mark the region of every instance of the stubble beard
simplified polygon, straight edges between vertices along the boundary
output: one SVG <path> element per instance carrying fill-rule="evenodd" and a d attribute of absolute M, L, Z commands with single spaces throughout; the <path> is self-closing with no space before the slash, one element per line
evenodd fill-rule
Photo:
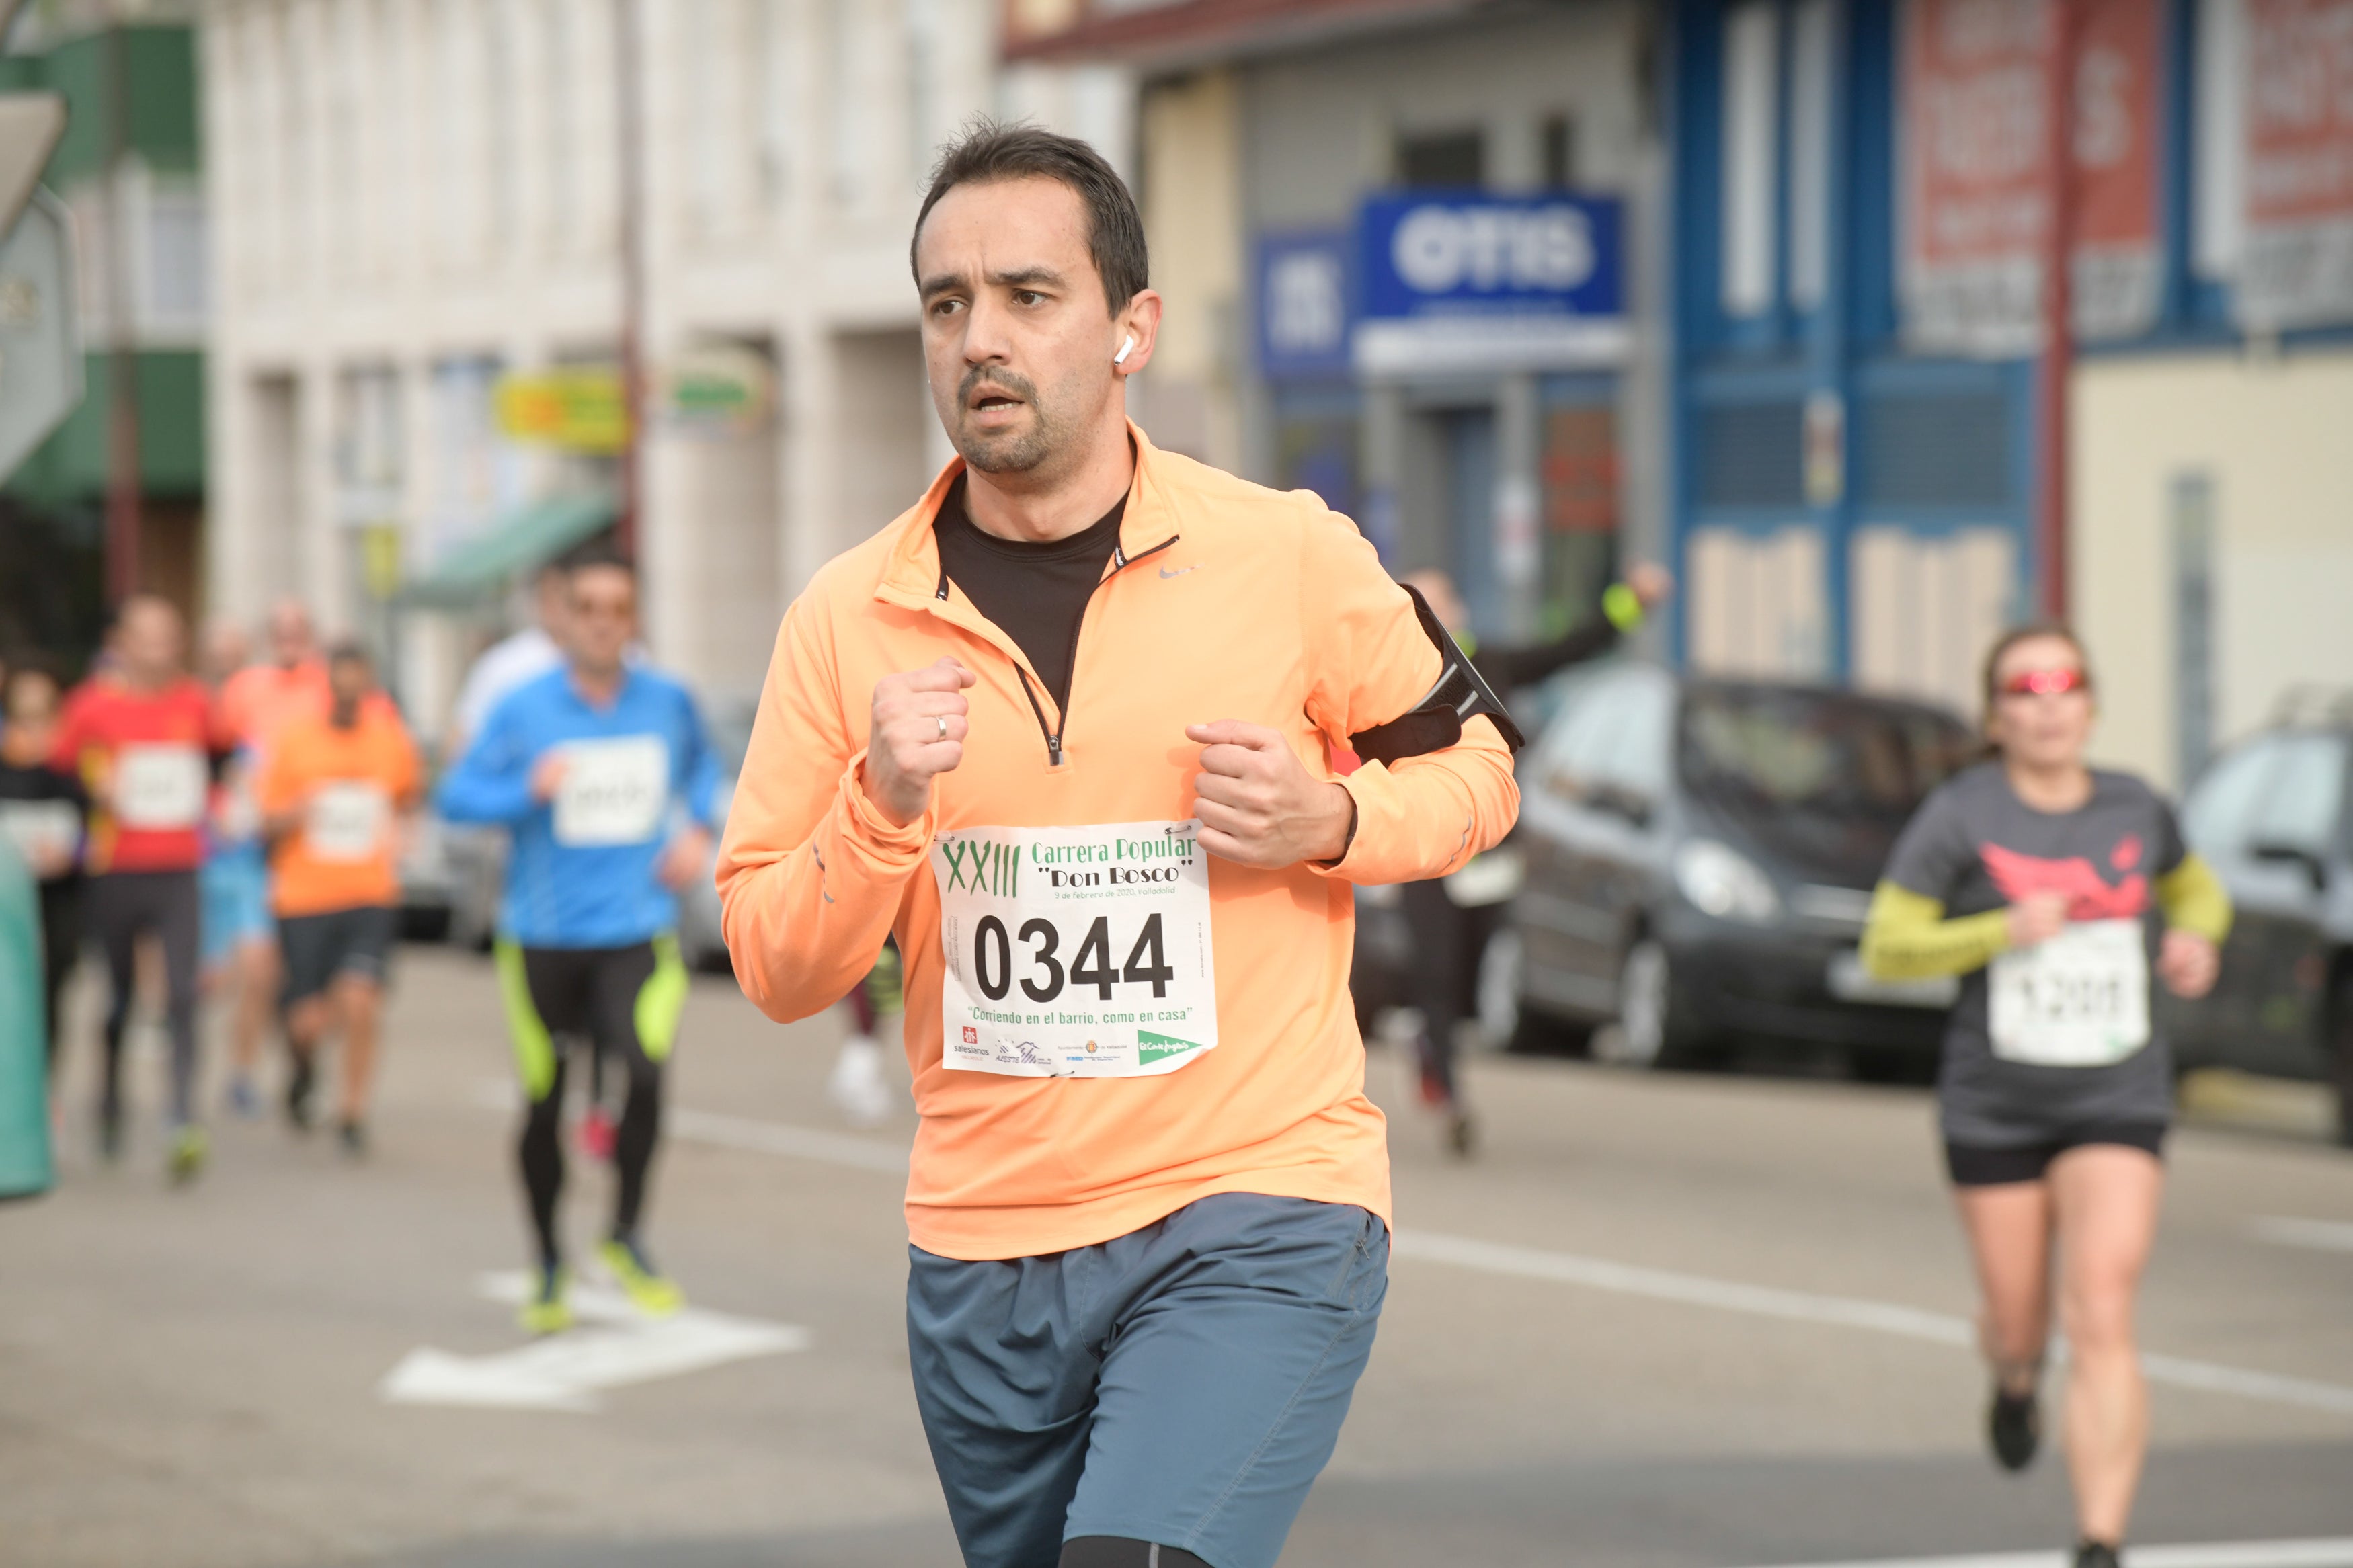
<path fill-rule="evenodd" d="M 966 374 L 957 397 L 958 419 L 954 443 L 970 468 L 987 474 L 1020 474 L 1034 471 L 1055 455 L 1060 431 L 1059 423 L 1049 416 L 1033 383 L 1018 374 L 1000 369 L 985 373 L 978 368 Z M 1019 396 L 1032 415 L 1028 429 L 992 436 L 976 432 L 970 427 L 972 394 L 985 382 Z"/>

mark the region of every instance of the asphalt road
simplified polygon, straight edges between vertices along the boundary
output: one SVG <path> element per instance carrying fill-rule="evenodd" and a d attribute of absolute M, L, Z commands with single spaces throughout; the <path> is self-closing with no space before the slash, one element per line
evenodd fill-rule
<path fill-rule="evenodd" d="M 906 1382 L 900 1177 L 913 1112 L 870 1134 L 841 1129 L 820 1093 L 839 1025 L 769 1026 L 722 980 L 697 984 L 672 1082 L 672 1141 L 658 1173 L 649 1235 L 699 1310 L 660 1335 L 602 1324 L 527 1354 L 489 1275 L 521 1266 L 524 1230 L 511 1168 L 512 1079 L 488 964 L 429 948 L 403 955 L 372 1157 L 358 1164 L 269 1121 L 216 1123 L 216 1164 L 193 1190 L 167 1191 L 152 1113 L 122 1166 L 98 1167 L 87 1134 L 89 1047 L 77 1044 L 59 1189 L 0 1216 L 0 1564 L 922 1565 L 956 1560 Z M 1401 1236 L 1379 1342 L 1335 1459 L 1308 1503 L 1284 1561 L 1306 1568 L 1448 1563 L 1731 1568 L 2052 1549 L 2069 1533 L 2056 1456 L 2022 1479 L 1997 1476 L 1978 1447 L 1982 1376 L 1965 1342 L 1970 1285 L 1935 1161 L 1926 1093 L 1788 1077 L 1630 1077 L 1566 1060 L 1480 1058 L 1469 1070 L 1487 1134 L 1477 1162 L 1449 1162 L 1391 1058 L 1376 1054 L 1371 1078 L 1392 1114 Z M 2186 1128 L 2144 1309 L 2145 1342 L 2157 1354 L 2156 1451 L 2136 1539 L 2170 1544 L 2353 1536 L 2353 1160 L 2295 1129 L 2313 1110 L 2302 1091 L 2252 1086 L 2203 1099 L 2261 1125 Z M 609 1198 L 604 1171 L 576 1175 L 568 1219 L 585 1251 Z M 2353 1565 L 2348 1544 L 2234 1562 Z M 153 1112 L 163 1069 L 152 1049 L 137 1061 L 136 1103 Z"/>

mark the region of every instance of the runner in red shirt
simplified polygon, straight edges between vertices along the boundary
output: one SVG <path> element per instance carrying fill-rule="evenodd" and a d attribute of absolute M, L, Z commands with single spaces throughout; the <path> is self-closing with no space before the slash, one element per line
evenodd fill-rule
<path fill-rule="evenodd" d="M 137 595 L 121 606 L 113 645 L 117 668 L 76 688 L 61 716 L 50 763 L 80 779 L 93 802 L 86 853 L 90 924 L 104 952 L 112 990 L 103 1028 L 104 1076 L 98 1120 L 101 1152 L 112 1160 L 121 1146 L 121 1057 L 135 988 L 135 946 L 142 932 L 155 932 L 164 953 L 172 1068 L 170 1174 L 176 1183 L 193 1179 L 204 1163 L 207 1142 L 194 1115 L 200 910 L 197 876 L 204 856 L 204 826 L 212 776 L 232 744 L 205 689 L 184 670 L 185 629 L 177 610 L 162 598 Z"/>

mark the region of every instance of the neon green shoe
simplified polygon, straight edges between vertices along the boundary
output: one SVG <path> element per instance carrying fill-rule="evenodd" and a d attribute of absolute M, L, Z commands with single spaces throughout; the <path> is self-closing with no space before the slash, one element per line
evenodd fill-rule
<path fill-rule="evenodd" d="M 167 1177 L 174 1186 L 189 1184 L 201 1172 L 208 1157 L 208 1138 L 202 1127 L 191 1123 L 180 1127 L 174 1134 L 167 1163 Z"/>
<path fill-rule="evenodd" d="M 684 1292 L 674 1281 L 660 1274 L 635 1240 L 615 1237 L 605 1242 L 600 1249 L 601 1258 L 633 1304 L 642 1312 L 651 1316 L 666 1316 L 676 1312 L 685 1305 Z"/>
<path fill-rule="evenodd" d="M 518 1322 L 525 1331 L 538 1338 L 561 1332 L 574 1325 L 574 1316 L 566 1296 L 569 1271 L 557 1266 L 538 1268 L 533 1271 L 533 1289 L 518 1309 Z"/>

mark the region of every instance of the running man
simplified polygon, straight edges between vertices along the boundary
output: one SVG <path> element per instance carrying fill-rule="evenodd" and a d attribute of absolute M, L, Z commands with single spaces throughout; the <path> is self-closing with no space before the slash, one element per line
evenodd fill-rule
<path fill-rule="evenodd" d="M 690 980 L 675 942 L 676 889 L 702 870 L 710 854 L 720 773 L 695 702 L 679 682 L 624 659 L 636 631 L 636 575 L 627 564 L 607 558 L 581 563 L 570 573 L 565 666 L 516 689 L 498 706 L 439 789 L 439 809 L 452 820 L 505 826 L 513 840 L 495 952 L 514 1048 L 530 1104 L 520 1138 L 520 1162 L 537 1246 L 535 1281 L 520 1320 L 533 1333 L 557 1332 L 572 1321 L 555 1215 L 565 1171 L 561 1137 L 566 1043 L 578 1038 L 626 1066 L 629 1088 L 616 1142 L 617 1203 L 601 1258 L 644 1311 L 671 1312 L 684 1302 L 681 1289 L 655 1267 L 638 1229 L 659 1127 L 662 1065 L 669 1057 Z"/>
<path fill-rule="evenodd" d="M 420 781 L 417 755 L 406 726 L 389 702 L 379 702 L 370 658 L 357 644 L 339 644 L 327 662 L 331 705 L 323 717 L 293 719 L 275 733 L 257 795 L 270 851 L 270 895 L 286 966 L 282 1005 L 293 1067 L 287 1104 L 297 1127 L 308 1127 L 318 1052 L 331 1027 L 340 1026 L 343 1049 L 336 1131 L 343 1151 L 354 1158 L 365 1152 L 365 1115 L 391 950 L 398 928 L 398 817 L 415 805 Z"/>
<path fill-rule="evenodd" d="M 195 1115 L 200 904 L 198 880 L 210 784 L 231 743 L 204 688 L 184 671 L 185 628 L 177 609 L 161 597 L 140 595 L 124 601 L 111 641 L 111 668 L 81 683 L 68 700 L 52 749 L 51 765 L 79 778 L 94 805 L 86 853 L 89 924 L 107 963 L 111 991 L 102 1029 L 104 1057 L 98 1119 L 100 1151 L 109 1161 L 120 1156 L 122 1129 L 121 1056 L 136 995 L 137 940 L 148 932 L 157 937 L 164 957 L 171 1069 L 168 1173 L 182 1184 L 199 1173 L 207 1154 L 206 1136 Z"/>
<path fill-rule="evenodd" d="M 51 767 L 61 705 L 60 683 L 43 663 L 19 658 L 0 678 L 0 835 L 12 842 L 37 882 L 43 949 L 47 1063 L 53 1094 L 61 1030 L 60 1004 L 83 940 L 81 856 L 88 801 L 79 781 Z"/>
<path fill-rule="evenodd" d="M 944 154 L 912 243 L 934 405 L 959 453 L 910 511 L 825 569 L 784 617 L 718 868 L 728 943 L 746 993 L 776 1019 L 807 1017 L 840 1001 L 894 931 L 906 965 L 905 1038 L 921 1121 L 910 1172 L 908 1329 L 916 1398 L 966 1563 L 996 1568 L 1271 1565 L 1337 1436 L 1385 1299 L 1390 1200 L 1384 1119 L 1368 1099 L 1348 987 L 1354 884 L 1440 876 L 1504 837 L 1517 806 L 1505 735 L 1353 526 L 1309 494 L 1270 491 L 1155 447 L 1125 417 L 1125 378 L 1149 364 L 1161 314 L 1132 196 L 1092 148 L 1033 128 L 980 125 Z M 1419 739 L 1337 782 L 1326 749 L 1402 721 Z"/>
<path fill-rule="evenodd" d="M 260 1109 L 252 1079 L 276 997 L 280 976 L 277 935 L 269 915 L 267 865 L 254 790 L 263 754 L 259 742 L 270 702 L 290 689 L 318 699 L 311 707 L 324 708 L 324 672 L 310 656 L 308 619 L 298 606 L 281 605 L 271 613 L 272 663 L 254 665 L 244 628 L 234 621 L 221 620 L 207 630 L 204 644 L 203 674 L 216 694 L 223 723 L 239 746 L 220 777 L 208 823 L 206 855 L 201 876 L 204 989 L 209 996 L 227 995 L 230 1071 L 227 1098 L 235 1113 L 251 1117 Z M 291 666 L 278 661 L 288 658 L 290 632 L 301 639 Z"/>
<path fill-rule="evenodd" d="M 2003 1468 L 2021 1470 L 2033 1459 L 2042 1432 L 2038 1394 L 2055 1299 L 2071 1356 L 2063 1423 L 2079 1530 L 2075 1568 L 2116 1568 L 2147 1442 L 2147 1399 L 2133 1329 L 2138 1283 L 2155 1235 L 2163 1180 L 2162 1148 L 2173 1105 L 2173 1068 L 2151 982 L 2186 998 L 2211 989 L 2232 912 L 2221 883 L 2183 842 L 2170 807 L 2137 777 L 2087 768 L 2084 753 L 2096 711 L 2083 645 L 2063 626 L 2031 626 L 2005 635 L 1989 654 L 1983 675 L 1986 728 L 1999 757 L 1953 777 L 1930 795 L 1900 837 L 1874 898 L 1861 952 L 1873 972 L 1887 979 L 1963 976 L 1945 1037 L 1937 1095 L 1947 1166 L 1981 1288 L 1980 1340 L 1995 1381 L 1988 1420 L 1989 1447 Z"/>

